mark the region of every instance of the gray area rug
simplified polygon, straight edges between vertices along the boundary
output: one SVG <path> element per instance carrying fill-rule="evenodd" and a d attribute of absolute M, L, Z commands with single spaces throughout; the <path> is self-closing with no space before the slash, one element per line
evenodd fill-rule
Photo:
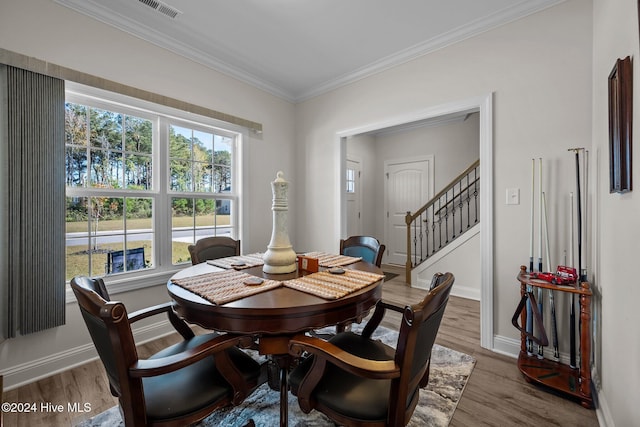
<path fill-rule="evenodd" d="M 475 359 L 468 355 L 437 345 L 432 349 L 430 379 L 428 386 L 420 391 L 419 403 L 408 426 L 414 427 L 435 426 L 448 426 L 470 375 L 475 365 Z M 218 411 L 199 423 L 199 427 L 239 427 L 245 425 L 249 419 L 253 419 L 257 427 L 270 427 L 279 425 L 279 392 L 273 391 L 265 383 L 255 391 L 239 406 Z M 299 408 L 296 397 L 289 393 L 289 427 L 315 427 L 334 426 L 335 424 L 317 410 L 305 415 Z M 115 427 L 124 425 L 120 416 L 119 407 L 116 406 L 96 416 L 77 425 L 79 427 Z M 380 326 L 373 337 L 395 347 L 397 332 Z M 321 333 L 334 331 L 333 327 L 317 331 Z M 363 326 L 354 324 L 353 331 L 358 332 Z"/>
<path fill-rule="evenodd" d="M 389 272 L 384 271 L 384 281 L 387 282 L 398 276 L 400 274 Z"/>

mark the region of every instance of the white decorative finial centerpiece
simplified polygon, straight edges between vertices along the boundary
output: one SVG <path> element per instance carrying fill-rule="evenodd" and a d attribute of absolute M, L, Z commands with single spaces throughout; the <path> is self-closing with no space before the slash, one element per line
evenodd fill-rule
<path fill-rule="evenodd" d="M 263 256 L 264 265 L 262 271 L 272 274 L 279 274 L 290 273 L 296 270 L 296 255 L 289 240 L 288 231 L 288 202 L 287 197 L 288 183 L 283 177 L 283 172 L 279 170 L 275 181 L 271 182 L 273 197 L 273 202 L 272 206 L 273 216 L 272 236 L 266 252 Z"/>

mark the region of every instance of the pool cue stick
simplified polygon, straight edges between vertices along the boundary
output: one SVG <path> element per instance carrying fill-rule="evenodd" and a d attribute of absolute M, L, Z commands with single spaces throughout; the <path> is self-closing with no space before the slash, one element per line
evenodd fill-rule
<path fill-rule="evenodd" d="M 576 266 L 575 262 L 575 258 L 573 254 L 573 246 L 575 242 L 574 229 L 574 215 L 573 211 L 574 207 L 573 196 L 573 192 L 569 192 L 569 197 L 570 222 L 569 229 L 569 264 L 572 268 Z M 569 333 L 570 344 L 569 347 L 569 351 L 571 351 L 571 348 L 575 348 L 575 339 L 576 339 L 574 330 L 570 328 Z M 574 302 L 572 293 L 572 297 L 569 301 L 569 309 L 571 312 L 570 316 L 574 316 L 573 317 L 573 322 L 575 322 L 575 309 L 573 306 Z M 574 368 L 576 366 L 571 366 Z M 571 324 L 569 327 L 571 328 Z"/>
<path fill-rule="evenodd" d="M 569 195 L 570 199 L 570 233 L 569 256 L 569 264 L 571 267 L 575 267 L 574 254 L 574 210 L 573 212 L 574 206 L 574 193 L 570 191 Z"/>
<path fill-rule="evenodd" d="M 578 244 L 577 252 L 578 262 L 578 268 L 579 282 L 583 281 L 582 280 L 582 213 L 581 190 L 580 174 L 580 170 L 579 151 L 583 149 L 579 148 L 575 151 L 576 165 L 576 195 L 577 199 L 576 203 L 577 209 L 577 228 L 578 236 L 577 234 Z M 579 288 L 580 283 L 578 283 Z"/>
<path fill-rule="evenodd" d="M 589 151 L 585 149 L 582 149 L 583 153 L 583 189 L 584 195 L 583 200 L 584 200 L 582 208 L 583 210 L 584 220 L 582 220 L 583 228 L 581 236 L 582 248 L 580 255 L 582 265 L 581 269 L 578 273 L 579 281 L 577 286 L 580 288 L 582 282 L 588 280 L 588 268 L 587 270 L 588 250 L 587 242 L 588 234 L 588 191 L 588 177 Z M 576 366 L 581 366 L 581 360 L 582 356 L 581 351 L 577 351 L 577 362 Z M 581 329 L 581 322 L 578 322 L 578 335 L 580 338 L 582 334 Z"/>
<path fill-rule="evenodd" d="M 535 159 L 532 159 L 532 171 L 531 194 L 531 199 L 530 222 L 530 240 L 529 263 L 529 268 L 530 274 L 534 269 L 534 218 L 535 194 Z"/>
<path fill-rule="evenodd" d="M 581 277 L 581 281 L 587 281 L 587 256 L 588 250 L 587 241 L 588 235 L 587 231 L 588 227 L 588 163 L 589 151 L 584 149 L 583 156 L 583 165 L 584 187 L 583 185 L 584 193 L 584 204 L 583 208 L 584 216 L 584 220 L 583 222 L 584 228 L 582 237 L 583 241 L 583 250 L 584 254 L 583 261 L 584 265 L 582 266 L 583 271 L 579 273 Z"/>
<path fill-rule="evenodd" d="M 539 179 L 538 220 L 539 235 L 538 242 L 538 271 L 543 273 L 542 254 L 542 239 L 543 235 L 542 222 L 542 199 L 543 195 L 542 180 L 542 158 L 539 158 L 539 174 L 538 181 Z M 541 327 L 543 318 L 543 289 L 539 287 L 538 289 L 537 296 L 538 312 L 540 313 Z M 538 358 L 543 359 L 544 350 L 542 345 L 538 345 Z"/>
<path fill-rule="evenodd" d="M 559 359 L 559 348 L 558 341 L 557 322 L 553 289 L 549 289 L 548 292 L 550 305 L 552 326 L 552 339 L 554 350 L 554 358 L 557 362 Z M 544 223 L 544 234 L 545 240 L 546 260 L 547 266 L 551 267 L 551 260 L 549 244 L 548 223 L 546 199 L 544 191 L 542 194 L 542 200 L 544 216 L 543 215 Z"/>
<path fill-rule="evenodd" d="M 574 246 L 575 242 L 574 229 L 574 193 L 570 191 L 570 226 L 569 259 L 569 265 L 575 269 Z M 570 352 L 571 348 L 575 348 L 575 329 L 572 334 L 570 329 Z M 573 306 L 574 302 L 572 293 L 572 297 L 570 300 L 570 305 L 571 315 L 569 316 L 574 316 L 573 320 L 575 319 L 575 315 L 573 310 L 575 310 Z"/>
<path fill-rule="evenodd" d="M 576 202 L 577 234 L 577 248 L 578 270 L 578 281 L 577 286 L 579 287 L 582 280 L 582 224 L 581 195 L 580 158 L 579 153 L 582 148 L 568 149 L 575 152 L 576 176 Z M 575 306 L 575 294 L 572 293 L 571 301 L 570 322 L 570 367 L 575 369 L 577 367 L 576 360 L 576 329 Z"/>
<path fill-rule="evenodd" d="M 534 270 L 534 222 L 535 200 L 535 159 L 532 159 L 532 170 L 531 193 L 530 227 L 530 238 L 529 269 L 530 275 Z M 533 316 L 530 299 L 527 297 L 526 313 L 527 311 L 526 322 L 526 332 L 532 334 L 533 332 Z M 533 355 L 533 341 L 527 336 L 526 341 L 527 353 L 529 356 Z M 527 285 L 527 293 L 532 291 L 531 285 Z"/>
<path fill-rule="evenodd" d="M 539 158 L 539 175 L 538 179 L 539 183 L 538 216 L 539 237 L 538 242 L 538 271 L 543 273 L 542 260 L 542 239 L 543 235 L 542 224 L 542 171 L 542 158 Z"/>

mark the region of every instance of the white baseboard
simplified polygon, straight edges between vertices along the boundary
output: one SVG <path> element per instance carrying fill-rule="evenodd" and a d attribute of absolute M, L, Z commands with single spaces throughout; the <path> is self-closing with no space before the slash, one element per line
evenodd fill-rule
<path fill-rule="evenodd" d="M 515 358 L 519 355 L 521 343 L 519 339 L 515 339 L 498 336 L 494 336 L 494 346 L 493 351 L 505 355 Z M 544 357 L 550 360 L 554 360 L 553 353 L 553 348 L 547 345 L 544 349 Z M 567 353 L 560 352 L 560 362 L 568 365 L 570 361 L 570 355 Z"/>
<path fill-rule="evenodd" d="M 5 392 L 73 368 L 89 362 L 98 358 L 98 356 L 93 343 L 89 343 L 38 359 L 14 366 L 7 370 L 3 371 Z M 147 342 L 175 332 L 172 326 L 168 320 L 164 320 L 146 326 L 134 329 L 134 338 L 139 345 Z"/>
<path fill-rule="evenodd" d="M 493 340 L 493 346 L 492 351 L 507 356 L 514 358 L 517 358 L 520 350 L 520 340 L 505 337 L 496 335 Z"/>
<path fill-rule="evenodd" d="M 601 384 L 597 371 L 594 369 L 592 369 L 592 381 L 593 385 L 592 391 L 594 399 L 594 403 L 596 407 L 596 413 L 600 427 L 614 427 L 615 425 L 610 408 L 607 401 L 606 396 L 599 388 L 599 384 Z"/>
<path fill-rule="evenodd" d="M 467 299 L 478 301 L 480 301 L 480 290 L 476 288 L 470 287 L 460 286 L 459 284 L 455 284 L 451 291 L 450 295 Z"/>

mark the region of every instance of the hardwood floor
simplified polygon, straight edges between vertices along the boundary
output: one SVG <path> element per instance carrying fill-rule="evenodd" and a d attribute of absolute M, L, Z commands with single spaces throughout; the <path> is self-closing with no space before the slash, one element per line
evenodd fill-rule
<path fill-rule="evenodd" d="M 452 297 L 446 310 L 436 343 L 472 355 L 477 361 L 450 425 L 455 426 L 586 426 L 599 426 L 595 411 L 585 409 L 576 403 L 545 391 L 525 381 L 517 368 L 515 359 L 490 352 L 480 347 L 479 328 L 480 321 L 479 302 L 460 298 Z M 4 413 L 4 427 L 69 426 L 99 413 L 116 404 L 116 399 L 111 396 L 104 370 L 98 360 L 4 393 L 4 402 L 23 402 L 37 405 L 37 412 L 19 415 L 11 413 Z M 387 300 L 404 305 L 419 301 L 424 295 L 424 291 L 410 288 L 403 281 L 403 274 L 384 284 L 383 297 Z M 178 340 L 177 336 L 173 335 L 139 346 L 142 358 Z M 68 410 L 69 403 L 90 404 L 91 411 L 86 413 Z M 397 329 L 399 315 L 391 312 L 382 325 Z M 41 411 L 41 402 L 49 402 L 54 405 L 63 405 L 63 411 Z"/>

